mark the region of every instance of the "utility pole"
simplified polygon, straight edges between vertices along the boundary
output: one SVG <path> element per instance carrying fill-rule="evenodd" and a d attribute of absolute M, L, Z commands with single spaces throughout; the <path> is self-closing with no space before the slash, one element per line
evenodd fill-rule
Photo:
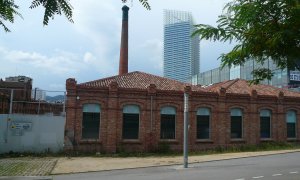
<path fill-rule="evenodd" d="M 184 168 L 188 168 L 188 123 L 189 125 L 188 118 L 188 98 L 189 98 L 187 93 L 185 91 L 184 96 L 184 145 L 183 149 L 184 161 Z"/>
<path fill-rule="evenodd" d="M 8 117 L 6 122 L 6 126 L 5 139 L 5 143 L 8 143 L 8 136 L 9 124 L 11 120 L 11 116 L 13 111 L 12 107 L 13 109 L 13 103 L 14 89 L 11 89 L 10 104 Z"/>
<path fill-rule="evenodd" d="M 9 115 L 10 114 L 12 114 L 12 110 L 13 100 L 14 93 L 14 89 L 11 89 L 10 103 Z"/>

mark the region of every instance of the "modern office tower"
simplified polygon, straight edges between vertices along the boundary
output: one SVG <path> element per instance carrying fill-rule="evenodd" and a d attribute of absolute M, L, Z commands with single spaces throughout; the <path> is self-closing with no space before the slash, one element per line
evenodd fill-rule
<path fill-rule="evenodd" d="M 238 78 L 248 80 L 252 80 L 253 76 L 251 73 L 254 69 L 261 68 L 261 67 L 270 69 L 275 73 L 271 80 L 265 80 L 260 84 L 266 84 L 274 86 L 281 88 L 286 88 L 298 91 L 300 91 L 300 71 L 290 69 L 286 69 L 280 70 L 272 60 L 269 60 L 265 63 L 263 65 L 259 64 L 253 60 L 247 60 L 244 65 L 230 68 L 228 67 L 221 68 L 217 68 L 194 75 L 189 81 L 193 84 L 198 84 L 207 86 L 208 85 L 221 82 L 225 80 L 230 80 Z"/>
<path fill-rule="evenodd" d="M 189 12 L 170 10 L 164 10 L 164 66 L 163 73 L 165 77 L 185 82 L 189 80 L 191 76 L 195 75 L 199 73 L 199 36 L 190 37 L 195 30 L 193 21 L 192 14 Z"/>

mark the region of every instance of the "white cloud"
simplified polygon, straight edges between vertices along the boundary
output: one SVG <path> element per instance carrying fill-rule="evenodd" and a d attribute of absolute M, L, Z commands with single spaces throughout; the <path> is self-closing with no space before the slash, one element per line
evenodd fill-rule
<path fill-rule="evenodd" d="M 118 58 L 119 50 L 115 47 L 119 47 L 121 30 L 121 9 L 116 6 L 116 2 L 93 0 L 87 0 L 83 1 L 75 1 L 71 4 L 74 6 L 74 17 L 75 21 L 73 29 L 78 32 L 80 36 L 85 37 L 91 48 L 86 50 L 83 58 L 84 62 L 91 66 L 98 73 L 103 76 L 115 75 L 116 73 Z M 121 5 L 121 2 L 118 3 Z"/>
<path fill-rule="evenodd" d="M 161 40 L 157 39 L 148 39 L 141 44 L 139 45 L 132 45 L 135 47 L 132 47 L 129 51 L 129 65 L 130 71 L 141 71 L 155 74 L 162 75 L 163 61 L 163 44 Z"/>
<path fill-rule="evenodd" d="M 90 52 L 86 52 L 84 55 L 83 60 L 85 63 L 92 63 L 96 61 L 96 57 L 91 53 Z"/>
<path fill-rule="evenodd" d="M 27 70 L 32 72 L 33 71 L 39 72 L 40 71 L 46 72 L 50 74 L 62 75 L 65 74 L 71 74 L 78 73 L 78 72 L 86 67 L 84 63 L 79 59 L 81 58 L 77 55 L 70 53 L 61 51 L 54 55 L 50 57 L 36 52 L 27 52 L 19 50 L 10 50 L 2 48 L 1 47 L 0 56 L 5 60 L 3 61 L 9 62 L 17 66 L 22 67 L 23 70 L 27 69 Z"/>
<path fill-rule="evenodd" d="M 67 22 L 66 18 L 57 16 L 48 26 L 42 27 L 43 10 L 32 10 L 28 9 L 22 13 L 25 19 L 19 22 L 14 23 L 12 27 L 13 33 L 1 34 L 0 47 L 0 77 L 5 77 L 15 75 L 27 75 L 33 78 L 38 87 L 45 89 L 59 89 L 63 87 L 66 79 L 72 77 L 76 78 L 78 82 L 83 82 L 98 79 L 117 74 L 119 55 L 121 28 L 122 6 L 121 0 L 117 0 L 113 1 L 109 0 L 104 1 L 100 0 L 71 1 L 74 11 L 74 24 Z M 129 70 L 132 71 L 138 70 L 155 74 L 162 75 L 163 55 L 163 9 L 176 9 L 180 10 L 191 11 L 197 23 L 206 23 L 214 25 L 216 18 L 221 12 L 221 7 L 230 0 L 185 0 L 187 1 L 177 0 L 151 1 L 152 11 L 147 11 L 138 1 L 133 0 L 133 7 L 129 1 L 130 8 L 129 21 Z M 213 44 L 204 43 L 201 50 L 201 69 L 207 70 L 208 67 L 215 66 L 219 63 L 216 59 L 219 55 L 219 49 L 227 49 Z M 28 8 L 28 4 L 24 1 L 20 1 L 20 7 Z M 55 87 L 55 84 L 60 85 Z"/>
<path fill-rule="evenodd" d="M 105 53 L 111 49 L 119 39 L 121 18 L 121 11 L 117 9 L 112 3 L 108 1 L 90 0 L 86 0 L 84 1 L 74 1 L 73 5 L 74 7 L 74 19 L 76 19 L 74 26 L 75 30 L 79 32 L 81 35 L 86 37 L 90 42 L 97 46 L 102 48 L 102 52 L 99 53 Z"/>
<path fill-rule="evenodd" d="M 148 59 L 151 64 L 152 62 L 153 68 L 161 72 L 163 68 L 163 43 L 161 40 L 157 39 L 152 39 L 145 41 L 145 43 L 140 47 L 143 49 L 144 53 L 148 55 L 147 58 Z"/>
<path fill-rule="evenodd" d="M 86 80 L 91 80 L 92 78 L 88 79 L 95 74 L 95 66 L 98 62 L 93 54 L 89 52 L 82 54 L 77 54 L 60 50 L 55 50 L 52 56 L 48 56 L 40 53 L 34 52 L 30 52 L 19 50 L 11 50 L 0 46 L 1 68 L 0 77 L 4 78 L 8 76 L 20 75 L 24 75 L 33 78 L 34 86 L 39 87 L 43 89 L 50 90 L 64 90 L 64 84 L 66 79 L 72 77 L 76 77 L 79 81 Z"/>

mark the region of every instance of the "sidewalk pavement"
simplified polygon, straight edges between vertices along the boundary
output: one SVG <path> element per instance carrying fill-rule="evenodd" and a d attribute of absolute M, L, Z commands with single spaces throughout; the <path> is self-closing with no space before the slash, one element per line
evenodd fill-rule
<path fill-rule="evenodd" d="M 183 164 L 183 156 L 176 156 L 174 157 L 137 157 L 139 158 L 131 157 L 125 158 L 103 157 L 83 157 L 63 158 L 59 158 L 56 165 L 52 171 L 52 175 L 72 173 L 91 172 L 96 171 L 100 171 L 122 169 L 136 168 L 157 166 L 174 165 Z M 208 155 L 194 156 L 189 156 L 189 163 L 193 163 L 213 161 L 240 158 L 259 156 L 279 154 L 296 152 L 300 152 L 300 148 L 295 150 L 286 150 L 274 151 L 252 152 L 231 153 L 219 154 Z"/>
<path fill-rule="evenodd" d="M 17 158 L 0 158 L 0 180 L 7 176 L 9 176 L 11 180 L 13 178 L 11 177 L 26 176 L 44 176 L 50 174 L 52 170 L 55 166 L 57 161 L 57 158 L 49 157 L 37 158 L 39 157 L 19 157 Z"/>
<path fill-rule="evenodd" d="M 76 157 L 70 158 L 60 157 L 62 158 L 48 157 L 41 158 L 33 157 L 7 158 L 0 159 L 0 180 L 8 179 L 11 180 L 24 180 L 43 179 L 45 180 L 52 179 L 51 175 L 65 174 L 72 173 L 76 173 L 111 170 L 136 168 L 171 165 L 183 165 L 183 156 L 165 157 L 156 157 L 130 157 L 126 158 L 106 157 Z M 279 154 L 296 152 L 300 152 L 300 148 L 295 150 L 266 151 L 260 152 L 253 152 L 231 153 L 207 155 L 189 156 L 189 163 L 193 163 L 213 161 L 258 156 Z"/>

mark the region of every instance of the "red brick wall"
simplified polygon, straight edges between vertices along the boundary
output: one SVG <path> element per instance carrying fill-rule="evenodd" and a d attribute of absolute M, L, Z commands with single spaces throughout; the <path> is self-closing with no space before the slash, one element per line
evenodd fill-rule
<path fill-rule="evenodd" d="M 64 148 L 69 149 L 83 151 L 94 151 L 115 152 L 119 150 L 132 151 L 150 151 L 155 150 L 159 143 L 167 143 L 174 150 L 181 151 L 183 144 L 183 92 L 177 92 L 161 91 L 151 88 L 144 91 L 139 90 L 119 89 L 116 83 L 112 83 L 109 88 L 86 88 L 77 86 L 75 79 L 67 79 L 66 135 L 73 144 Z M 285 114 L 288 110 L 292 109 L 296 111 L 298 121 L 300 121 L 300 103 L 299 99 L 295 99 L 282 97 L 267 97 L 239 95 L 196 92 L 191 92 L 189 99 L 189 119 L 190 123 L 189 136 L 189 144 L 190 150 L 199 150 L 212 148 L 220 146 L 228 146 L 246 144 L 258 144 L 264 141 L 287 141 L 286 134 L 286 125 Z M 82 122 L 82 106 L 87 103 L 95 103 L 100 104 L 101 108 L 100 132 L 98 140 L 82 140 L 81 136 Z M 122 140 L 122 107 L 129 104 L 139 105 L 140 109 L 139 140 Z M 160 140 L 160 109 L 165 106 L 172 106 L 176 108 L 176 140 Z M 211 140 L 197 140 L 196 135 L 196 112 L 199 107 L 207 107 L 211 109 Z M 242 109 L 243 115 L 243 138 L 236 140 L 230 138 L 230 108 L 238 108 Z M 260 109 L 268 109 L 272 111 L 271 124 L 271 138 L 267 140 L 260 140 Z M 300 128 L 300 123 L 297 123 L 297 140 L 299 140 Z M 152 122 L 151 119 L 151 96 L 152 98 Z"/>

